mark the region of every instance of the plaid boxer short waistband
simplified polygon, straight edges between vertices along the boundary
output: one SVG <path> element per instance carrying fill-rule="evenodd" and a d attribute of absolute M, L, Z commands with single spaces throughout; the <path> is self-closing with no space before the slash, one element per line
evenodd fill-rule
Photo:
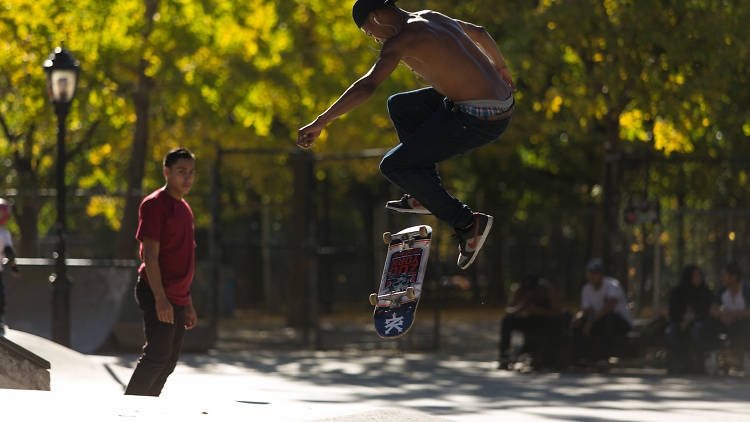
<path fill-rule="evenodd" d="M 463 112 L 470 115 L 481 118 L 492 117 L 506 113 L 514 106 L 514 98 L 512 94 L 507 100 L 475 100 L 456 102 L 455 104 L 458 109 Z"/>

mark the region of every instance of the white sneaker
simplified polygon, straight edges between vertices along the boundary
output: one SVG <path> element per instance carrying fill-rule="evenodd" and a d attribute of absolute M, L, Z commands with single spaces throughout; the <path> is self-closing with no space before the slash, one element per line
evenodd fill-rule
<path fill-rule="evenodd" d="M 718 353 L 715 351 L 711 351 L 704 363 L 704 367 L 706 374 L 712 376 L 717 374 L 719 369 L 718 360 Z"/>

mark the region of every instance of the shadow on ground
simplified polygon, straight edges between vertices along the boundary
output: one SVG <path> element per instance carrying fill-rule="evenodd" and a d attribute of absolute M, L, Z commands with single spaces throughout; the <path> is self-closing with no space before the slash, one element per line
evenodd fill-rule
<path fill-rule="evenodd" d="M 590 421 L 599 420 L 610 411 L 620 421 L 658 420 L 676 415 L 701 416 L 701 420 L 720 414 L 724 421 L 744 418 L 750 409 L 746 403 L 750 393 L 750 381 L 742 378 L 675 377 L 544 373 L 524 374 L 497 370 L 495 360 L 498 323 L 490 318 L 483 321 L 463 321 L 456 319 L 442 327 L 440 351 L 435 353 L 411 352 L 427 346 L 434 340 L 429 322 L 401 343 L 379 341 L 364 323 L 334 324 L 321 334 L 329 339 L 328 345 L 341 343 L 322 352 L 303 347 L 301 334 L 280 325 L 223 327 L 218 348 L 207 354 L 182 356 L 181 365 L 198 374 L 215 375 L 245 373 L 259 376 L 251 379 L 280 379 L 315 388 L 319 392 L 305 399 L 311 403 L 340 403 L 367 402 L 375 406 L 402 406 L 448 418 L 466 415 L 492 415 L 506 411 L 552 420 Z M 254 385 L 242 385 L 242 391 L 247 390 L 247 397 L 240 398 L 254 403 Z M 127 356 L 119 364 L 132 366 L 133 356 Z"/>
<path fill-rule="evenodd" d="M 320 352 L 236 351 L 184 356 L 180 362 L 199 373 L 204 371 L 213 375 L 238 368 L 265 376 L 281 377 L 294 382 L 329 388 L 336 392 L 325 399 L 310 399 L 311 403 L 337 403 L 370 402 L 376 405 L 398 405 L 445 417 L 508 410 L 541 416 L 550 411 L 550 419 L 583 421 L 587 412 L 600 414 L 604 411 L 637 410 L 641 412 L 654 412 L 666 415 L 683 412 L 713 412 L 720 408 L 722 413 L 745 417 L 749 408 L 737 404 L 744 404 L 750 396 L 750 382 L 741 379 L 671 378 L 652 376 L 563 375 L 557 374 L 521 374 L 495 370 L 494 362 L 429 354 L 404 354 L 396 352 Z M 567 416 L 556 413 L 555 408 L 577 408 L 576 414 Z M 248 401 L 253 401 L 252 391 L 254 386 L 248 385 Z"/>

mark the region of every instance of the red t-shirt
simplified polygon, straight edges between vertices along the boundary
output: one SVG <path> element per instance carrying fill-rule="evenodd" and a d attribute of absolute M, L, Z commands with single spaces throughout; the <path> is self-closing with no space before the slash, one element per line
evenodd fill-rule
<path fill-rule="evenodd" d="M 173 198 L 164 189 L 159 189 L 146 197 L 139 206 L 139 224 L 136 237 L 141 243 L 147 237 L 160 242 L 159 261 L 163 286 L 167 297 L 172 304 L 185 307 L 189 302 L 191 285 L 194 273 L 194 252 L 195 246 L 193 213 L 186 201 Z M 148 281 L 145 266 L 143 243 L 140 245 L 140 257 L 143 262 L 139 269 L 140 275 Z"/>

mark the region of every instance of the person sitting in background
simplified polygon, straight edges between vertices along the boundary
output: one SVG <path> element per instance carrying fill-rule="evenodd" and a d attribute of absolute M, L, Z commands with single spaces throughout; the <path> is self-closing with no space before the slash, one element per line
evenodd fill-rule
<path fill-rule="evenodd" d="M 587 282 L 582 290 L 581 311 L 577 314 L 572 326 L 574 340 L 575 354 L 577 358 L 605 359 L 613 355 L 616 338 L 625 336 L 632 326 L 632 321 L 628 308 L 626 296 L 618 280 L 604 276 L 604 266 L 600 259 L 596 258 L 589 261 L 586 267 Z"/>
<path fill-rule="evenodd" d="M 710 290 L 704 280 L 703 272 L 697 266 L 691 265 L 683 269 L 679 284 L 672 289 L 669 298 L 669 324 L 666 330 L 666 340 L 669 357 L 667 364 L 669 373 L 677 373 L 685 371 L 693 373 L 702 372 L 709 339 L 709 314 L 713 298 Z"/>
<path fill-rule="evenodd" d="M 535 275 L 527 275 L 514 290 L 501 323 L 500 360 L 498 365 L 502 369 L 508 369 L 511 361 L 510 350 L 511 333 L 515 330 L 521 331 L 524 336 L 524 350 L 537 355 L 542 359 L 534 363 L 544 366 L 553 366 L 559 362 L 560 341 L 564 332 L 564 327 L 566 323 L 563 318 L 556 289 L 548 282 Z"/>
<path fill-rule="evenodd" d="M 744 369 L 745 373 L 750 373 L 750 285 L 741 282 L 741 271 L 738 263 L 729 263 L 724 266 L 721 272 L 721 284 L 710 311 L 718 326 L 719 331 L 726 334 L 731 347 L 743 353 Z M 711 359 L 715 360 L 715 354 L 713 354 Z"/>

